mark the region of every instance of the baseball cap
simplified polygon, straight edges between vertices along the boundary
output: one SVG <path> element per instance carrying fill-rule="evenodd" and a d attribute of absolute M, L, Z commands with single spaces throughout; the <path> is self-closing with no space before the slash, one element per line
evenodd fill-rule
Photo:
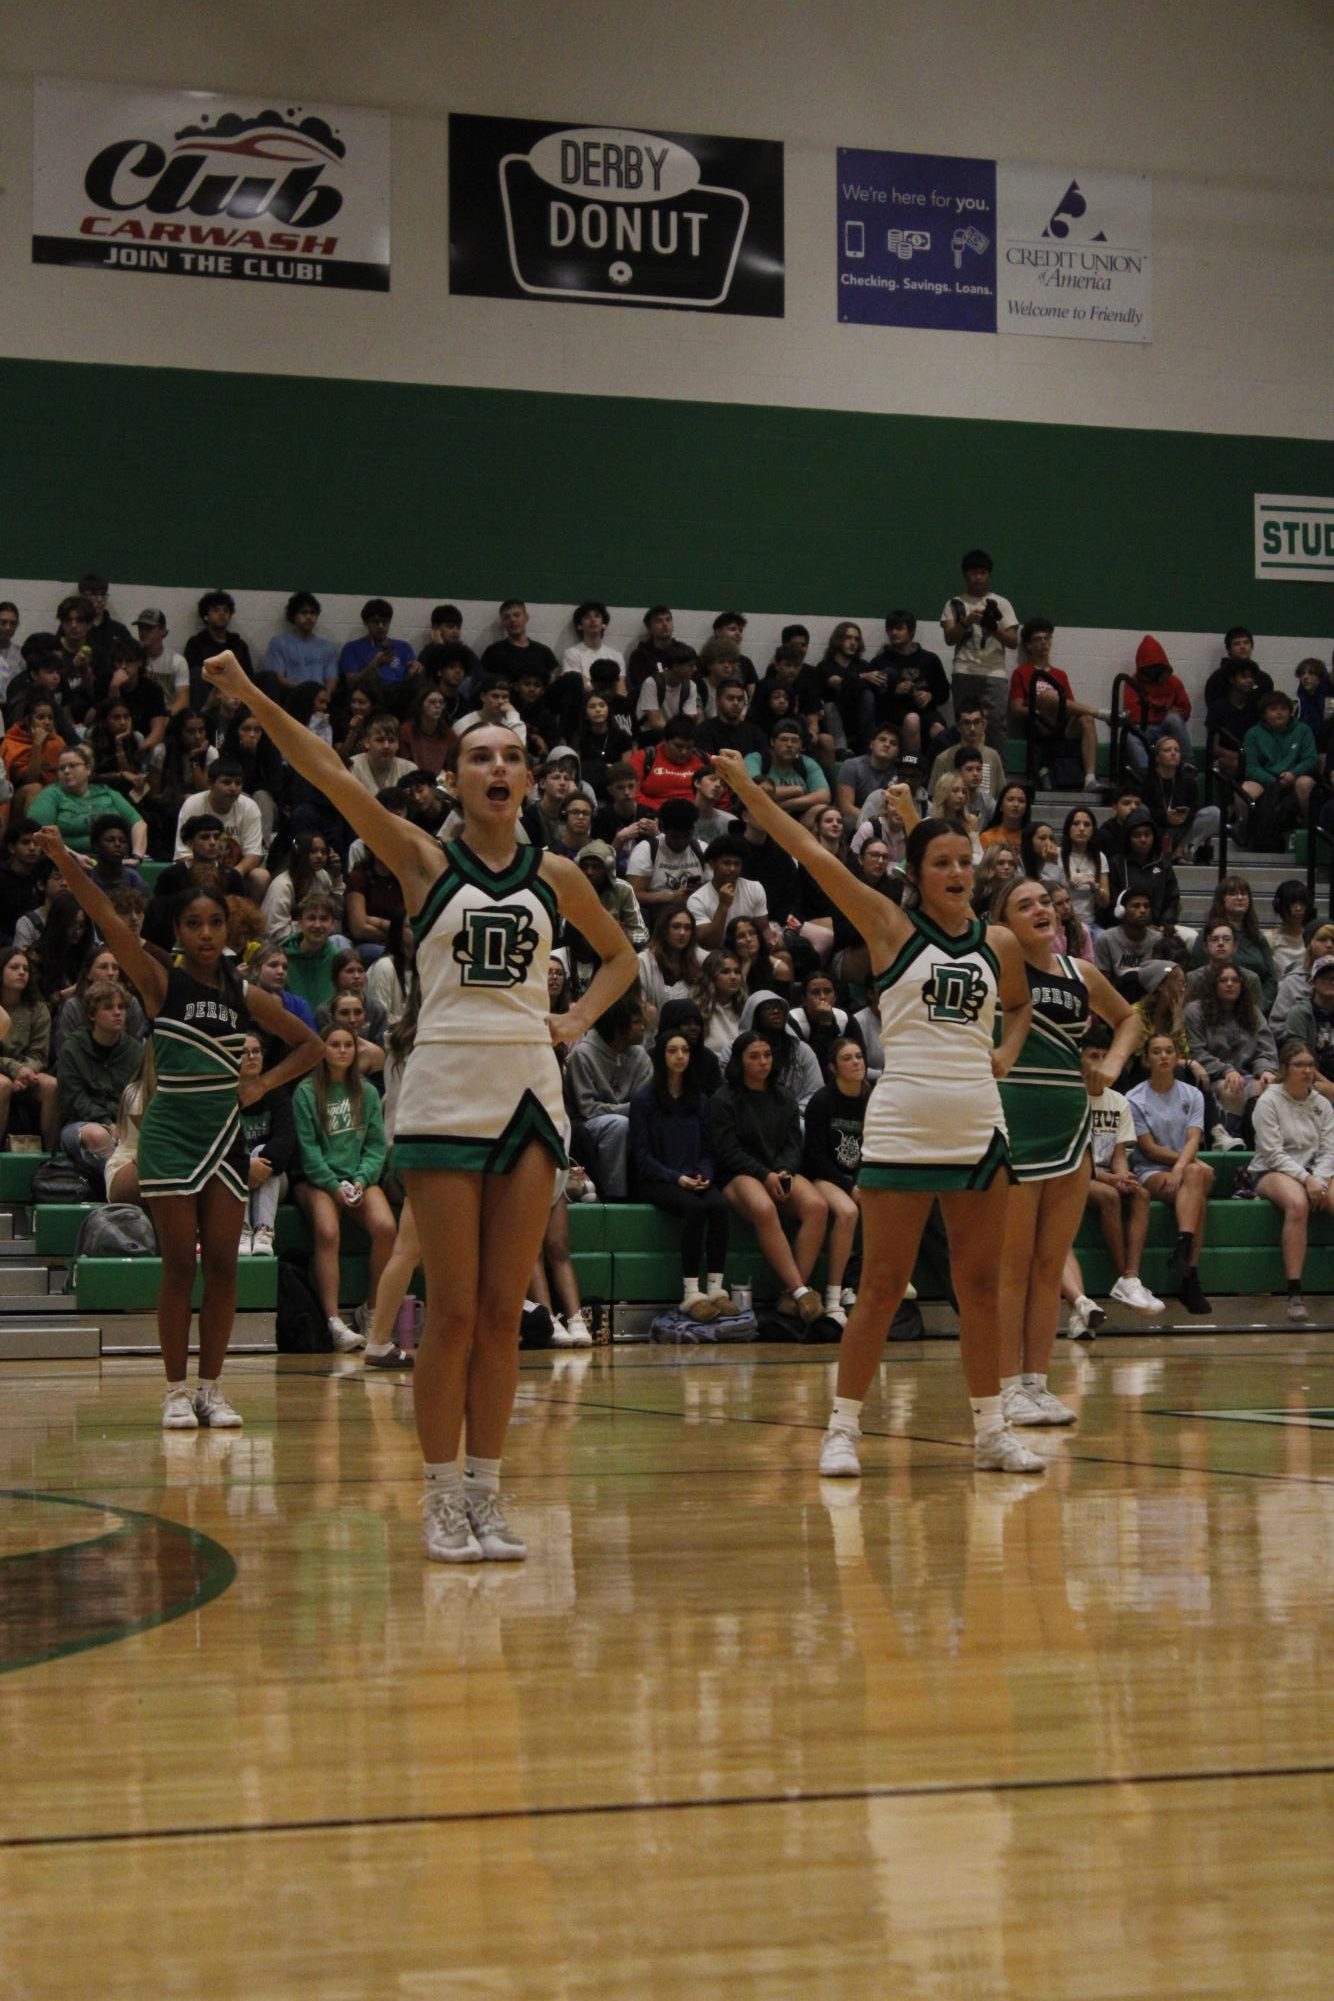
<path fill-rule="evenodd" d="M 1319 958 L 1313 963 L 1311 970 L 1311 978 L 1315 979 L 1325 973 L 1334 971 L 1334 956 L 1325 955 Z"/>
<path fill-rule="evenodd" d="M 136 627 L 150 626 L 165 629 L 167 625 L 167 620 L 164 612 L 160 609 L 151 607 L 143 610 L 138 614 L 134 621 Z"/>

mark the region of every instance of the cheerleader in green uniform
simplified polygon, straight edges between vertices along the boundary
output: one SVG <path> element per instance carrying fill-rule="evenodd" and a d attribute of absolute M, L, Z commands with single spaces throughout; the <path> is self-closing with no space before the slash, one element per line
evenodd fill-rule
<path fill-rule="evenodd" d="M 246 1206 L 248 1164 L 240 1133 L 240 1108 L 310 1070 L 324 1054 L 321 1040 L 261 987 L 242 984 L 224 957 L 228 912 L 222 892 L 196 885 L 182 894 L 174 919 L 179 962 L 167 970 L 147 952 L 53 827 L 36 837 L 132 981 L 153 1024 L 150 1053 L 154 1075 L 139 1130 L 138 1169 L 142 1198 L 152 1217 L 163 1262 L 157 1329 L 168 1382 L 162 1420 L 164 1429 L 234 1428 L 242 1422 L 218 1384 L 234 1320 L 239 1236 Z M 240 1058 L 250 1023 L 289 1045 L 288 1053 L 272 1070 L 240 1082 Z M 200 1381 L 192 1397 L 186 1382 L 197 1243 L 204 1280 L 199 1319 Z"/>

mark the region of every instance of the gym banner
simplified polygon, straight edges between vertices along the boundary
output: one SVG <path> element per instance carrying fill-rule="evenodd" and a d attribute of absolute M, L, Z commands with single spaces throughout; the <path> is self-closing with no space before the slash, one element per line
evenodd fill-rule
<path fill-rule="evenodd" d="M 1149 177 L 1067 167 L 1042 167 L 953 156 L 839 149 L 837 164 L 837 256 L 838 318 L 844 322 L 920 328 L 1145 342 L 1151 338 L 1151 185 Z"/>
<path fill-rule="evenodd" d="M 775 142 L 609 126 L 575 125 L 452 114 L 449 119 L 450 287 L 453 294 L 782 317 L 784 311 L 784 213 L 783 146 Z"/>
<path fill-rule="evenodd" d="M 39 79 L 34 88 L 33 263 L 295 285 L 388 291 L 390 283 L 389 119 L 377 112 L 291 101 L 285 96 L 252 97 L 197 91 L 124 88 L 102 83 Z"/>

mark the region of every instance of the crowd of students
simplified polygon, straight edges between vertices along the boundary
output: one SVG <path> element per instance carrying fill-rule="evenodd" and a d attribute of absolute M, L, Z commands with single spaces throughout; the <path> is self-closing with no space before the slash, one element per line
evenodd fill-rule
<path fill-rule="evenodd" d="M 1284 1254 L 1292 1265 L 1305 1216 L 1288 1185 L 1325 1204 L 1334 1077 L 1334 931 L 1317 925 L 1302 883 L 1282 884 L 1266 931 L 1243 877 L 1225 876 L 1198 937 L 1183 930 L 1174 861 L 1209 851 L 1221 808 L 1202 803 L 1186 693 L 1158 641 L 1145 637 L 1123 700 L 1129 777 L 1108 787 L 1110 818 L 1078 805 L 1058 826 L 1034 817 L 1031 789 L 1004 774 L 1005 734 L 1033 734 L 1042 772 L 1097 790 L 1097 725 L 1107 709 L 1079 699 L 1054 657 L 1051 620 L 1018 620 L 975 549 L 940 621 L 950 664 L 920 644 L 912 614 L 892 610 L 878 651 L 851 621 L 836 623 L 817 658 L 805 626 L 787 626 L 769 662 L 746 656 L 744 616 L 724 611 L 699 651 L 677 639 L 670 609 L 653 605 L 626 653 L 609 643 L 607 607 L 585 600 L 562 654 L 533 637 L 520 600 L 500 606 L 501 637 L 475 655 L 455 606 L 436 606 L 427 644 L 393 636 L 394 608 L 379 598 L 363 606 L 364 636 L 338 648 L 321 634 L 319 600 L 303 591 L 288 600 L 283 630 L 254 661 L 224 590 L 199 600 L 200 628 L 177 654 L 158 609 L 118 624 L 105 579 L 89 576 L 58 606 L 53 629 L 20 635 L 17 607 L 0 605 L 6 827 L 0 879 L 0 1132 L 28 1130 L 102 1188 L 109 1161 L 124 1169 L 147 1023 L 134 987 L 37 839 L 54 827 L 151 960 L 169 965 L 180 897 L 204 885 L 226 898 L 228 948 L 243 977 L 324 1038 L 321 1064 L 289 1094 L 271 1091 L 245 1132 L 251 1179 L 242 1253 L 271 1251 L 277 1202 L 289 1190 L 310 1224 L 313 1280 L 335 1344 L 397 1367 L 406 1361 L 375 1305 L 396 1227 L 385 1189 L 386 1044 L 412 1013 L 414 938 L 394 875 L 276 750 L 245 706 L 205 683 L 202 663 L 225 647 L 393 813 L 443 840 L 458 826 L 443 774 L 460 732 L 479 717 L 503 720 L 522 737 L 535 778 L 519 838 L 573 860 L 639 957 L 639 985 L 561 1058 L 576 1180 L 560 1192 L 531 1296 L 554 1301 L 557 1340 L 589 1339 L 568 1256 L 565 1204 L 582 1193 L 647 1200 L 680 1222 L 683 1307 L 700 1321 L 726 1313 L 730 1218 L 750 1223 L 795 1318 L 841 1326 L 854 1296 L 860 1115 L 884 1060 L 862 939 L 821 886 L 729 794 L 711 759 L 734 750 L 766 794 L 880 897 L 901 898 L 907 830 L 896 787 L 969 833 L 979 914 L 1021 874 L 1052 891 L 1058 952 L 1094 965 L 1135 1008 L 1139 1026 L 1121 1104 L 1095 1104 L 1095 1206 L 1120 1272 L 1113 1296 L 1145 1312 L 1162 1308 L 1138 1277 L 1147 1199 L 1169 1200 L 1178 1218 L 1182 1302 L 1201 1311 L 1198 1263 L 1210 1176 L 1201 1147 L 1255 1146 L 1254 1185 L 1284 1210 Z M 1277 844 L 1325 774 L 1330 679 L 1320 661 L 1300 661 L 1291 700 L 1259 667 L 1250 634 L 1234 626 L 1206 693 L 1206 727 L 1236 828 Z M 601 961 L 568 922 L 550 970 L 554 1013 L 585 995 Z M 359 1316 L 339 1312 L 337 1248 L 345 1219 L 369 1240 L 370 1294 Z M 1092 1320 L 1082 1287 L 1072 1291 L 1074 1332 Z M 244 1061 L 265 1062 L 264 1037 L 252 1034 Z M 809 1283 L 823 1253 L 824 1293 Z"/>

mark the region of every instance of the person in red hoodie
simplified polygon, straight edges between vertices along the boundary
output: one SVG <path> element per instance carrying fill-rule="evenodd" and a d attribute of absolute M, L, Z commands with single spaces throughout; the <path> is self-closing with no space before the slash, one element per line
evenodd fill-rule
<path fill-rule="evenodd" d="M 1139 778 L 1146 776 L 1153 746 L 1163 734 L 1174 737 L 1181 747 L 1183 768 L 1194 770 L 1194 753 L 1187 726 L 1192 707 L 1186 688 L 1173 671 L 1165 651 L 1155 637 L 1145 635 L 1136 651 L 1135 674 L 1123 692 L 1124 715 L 1137 733 L 1127 733 L 1126 746 L 1129 762 Z"/>

